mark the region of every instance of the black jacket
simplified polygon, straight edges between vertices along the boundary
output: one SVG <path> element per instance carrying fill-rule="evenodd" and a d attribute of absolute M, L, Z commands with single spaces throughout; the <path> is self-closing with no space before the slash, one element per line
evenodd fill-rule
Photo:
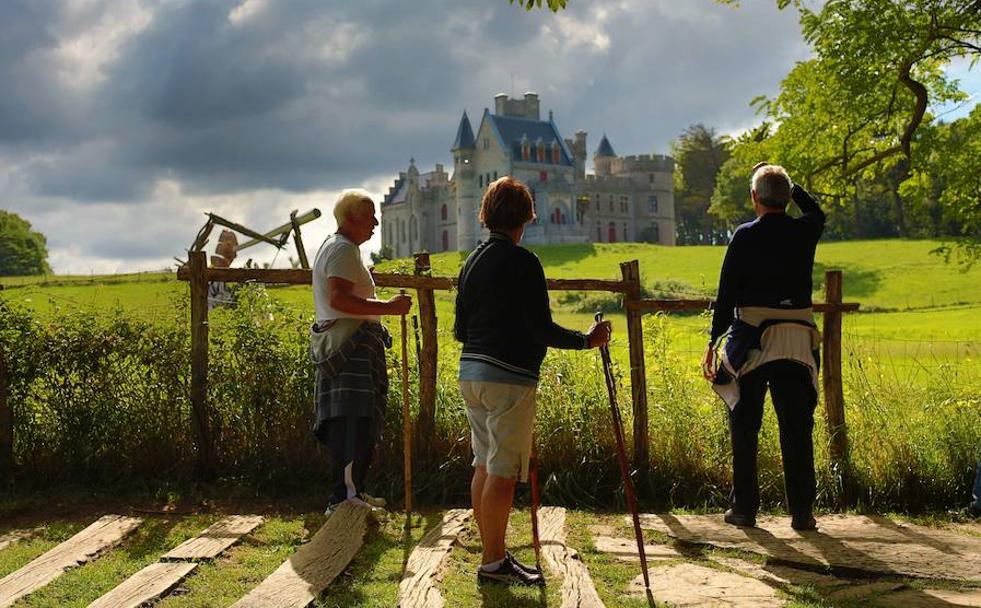
<path fill-rule="evenodd" d="M 455 338 L 464 344 L 461 359 L 481 361 L 537 380 L 547 347 L 581 349 L 588 347 L 585 334 L 563 328 L 552 321 L 546 282 L 542 265 L 535 254 L 517 245 L 505 234 L 492 232 L 488 240 L 480 244 L 469 256 L 460 273 L 456 303 Z"/>
<path fill-rule="evenodd" d="M 756 306 L 791 309 L 812 307 L 812 276 L 816 245 L 823 232 L 826 217 L 814 198 L 798 185 L 794 185 L 791 196 L 803 214 L 796 219 L 784 213 L 767 214 L 741 226 L 735 231 L 727 249 L 721 272 L 718 293 L 715 304 L 710 342 L 714 344 L 732 323 L 735 307 Z"/>

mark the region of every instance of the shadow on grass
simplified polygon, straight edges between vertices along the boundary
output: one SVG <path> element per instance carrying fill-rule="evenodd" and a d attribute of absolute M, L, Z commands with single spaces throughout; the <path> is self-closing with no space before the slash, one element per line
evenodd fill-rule
<path fill-rule="evenodd" d="M 843 298 L 846 302 L 850 299 L 874 296 L 878 291 L 882 283 L 882 271 L 841 264 L 826 265 L 816 261 L 813 268 L 812 279 L 815 290 L 823 292 L 825 283 L 825 272 L 829 270 L 842 270 Z"/>

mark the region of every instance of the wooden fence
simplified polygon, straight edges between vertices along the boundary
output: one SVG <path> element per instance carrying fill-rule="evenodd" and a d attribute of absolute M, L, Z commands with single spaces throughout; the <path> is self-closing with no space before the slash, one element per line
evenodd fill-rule
<path fill-rule="evenodd" d="M 312 284 L 312 271 L 301 269 L 208 268 L 204 251 L 190 254 L 190 262 L 178 271 L 178 279 L 191 282 L 191 349 L 192 357 L 191 396 L 196 437 L 198 444 L 198 474 L 208 479 L 214 475 L 214 442 L 207 401 L 208 365 L 208 325 L 207 286 L 210 281 L 235 282 L 259 281 L 263 283 L 308 285 Z M 642 318 L 645 313 L 707 310 L 711 304 L 711 300 L 655 300 L 642 298 L 639 263 L 635 260 L 621 263 L 621 280 L 583 279 L 548 279 L 548 290 L 612 292 L 622 294 L 627 320 L 632 405 L 634 462 L 638 468 L 646 469 L 649 458 L 648 411 Z M 434 430 L 438 351 L 435 291 L 455 289 L 456 278 L 431 276 L 429 253 L 415 254 L 415 274 L 372 273 L 377 287 L 416 290 L 422 337 L 419 377 L 419 412 L 415 432 L 417 445 L 424 450 Z M 825 288 L 826 302 L 815 304 L 814 311 L 824 314 L 824 336 L 822 369 L 831 456 L 834 462 L 841 463 L 848 455 L 841 373 L 841 322 L 843 313 L 858 310 L 859 304 L 842 303 L 842 271 L 828 271 L 826 275 Z"/>

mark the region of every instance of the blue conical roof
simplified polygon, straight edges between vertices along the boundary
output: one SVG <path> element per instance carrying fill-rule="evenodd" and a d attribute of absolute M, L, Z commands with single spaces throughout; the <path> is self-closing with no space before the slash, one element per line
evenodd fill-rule
<path fill-rule="evenodd" d="M 454 143 L 452 149 L 475 148 L 475 137 L 468 117 L 466 111 L 464 111 L 460 122 Z"/>
<path fill-rule="evenodd" d="M 604 134 L 596 151 L 594 156 L 599 157 L 615 157 L 616 155 L 605 133 Z"/>

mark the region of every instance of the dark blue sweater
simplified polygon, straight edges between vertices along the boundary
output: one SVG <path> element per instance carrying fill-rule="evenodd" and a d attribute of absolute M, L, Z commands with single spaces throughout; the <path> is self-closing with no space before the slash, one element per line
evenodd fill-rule
<path fill-rule="evenodd" d="M 791 196 L 803 214 L 799 218 L 793 218 L 785 213 L 769 213 L 737 228 L 727 249 L 721 272 L 717 297 L 715 302 L 710 342 L 714 344 L 733 322 L 735 307 L 756 306 L 791 309 L 812 307 L 812 275 L 816 245 L 823 232 L 826 217 L 816 200 L 800 186 L 794 185 Z"/>
<path fill-rule="evenodd" d="M 455 338 L 464 344 L 461 359 L 481 361 L 536 380 L 548 346 L 564 349 L 582 349 L 586 347 L 586 339 L 583 333 L 566 329 L 554 323 L 551 317 L 546 280 L 541 263 L 535 254 L 515 244 L 507 235 L 495 232 L 472 252 L 461 270 L 456 301 Z"/>

